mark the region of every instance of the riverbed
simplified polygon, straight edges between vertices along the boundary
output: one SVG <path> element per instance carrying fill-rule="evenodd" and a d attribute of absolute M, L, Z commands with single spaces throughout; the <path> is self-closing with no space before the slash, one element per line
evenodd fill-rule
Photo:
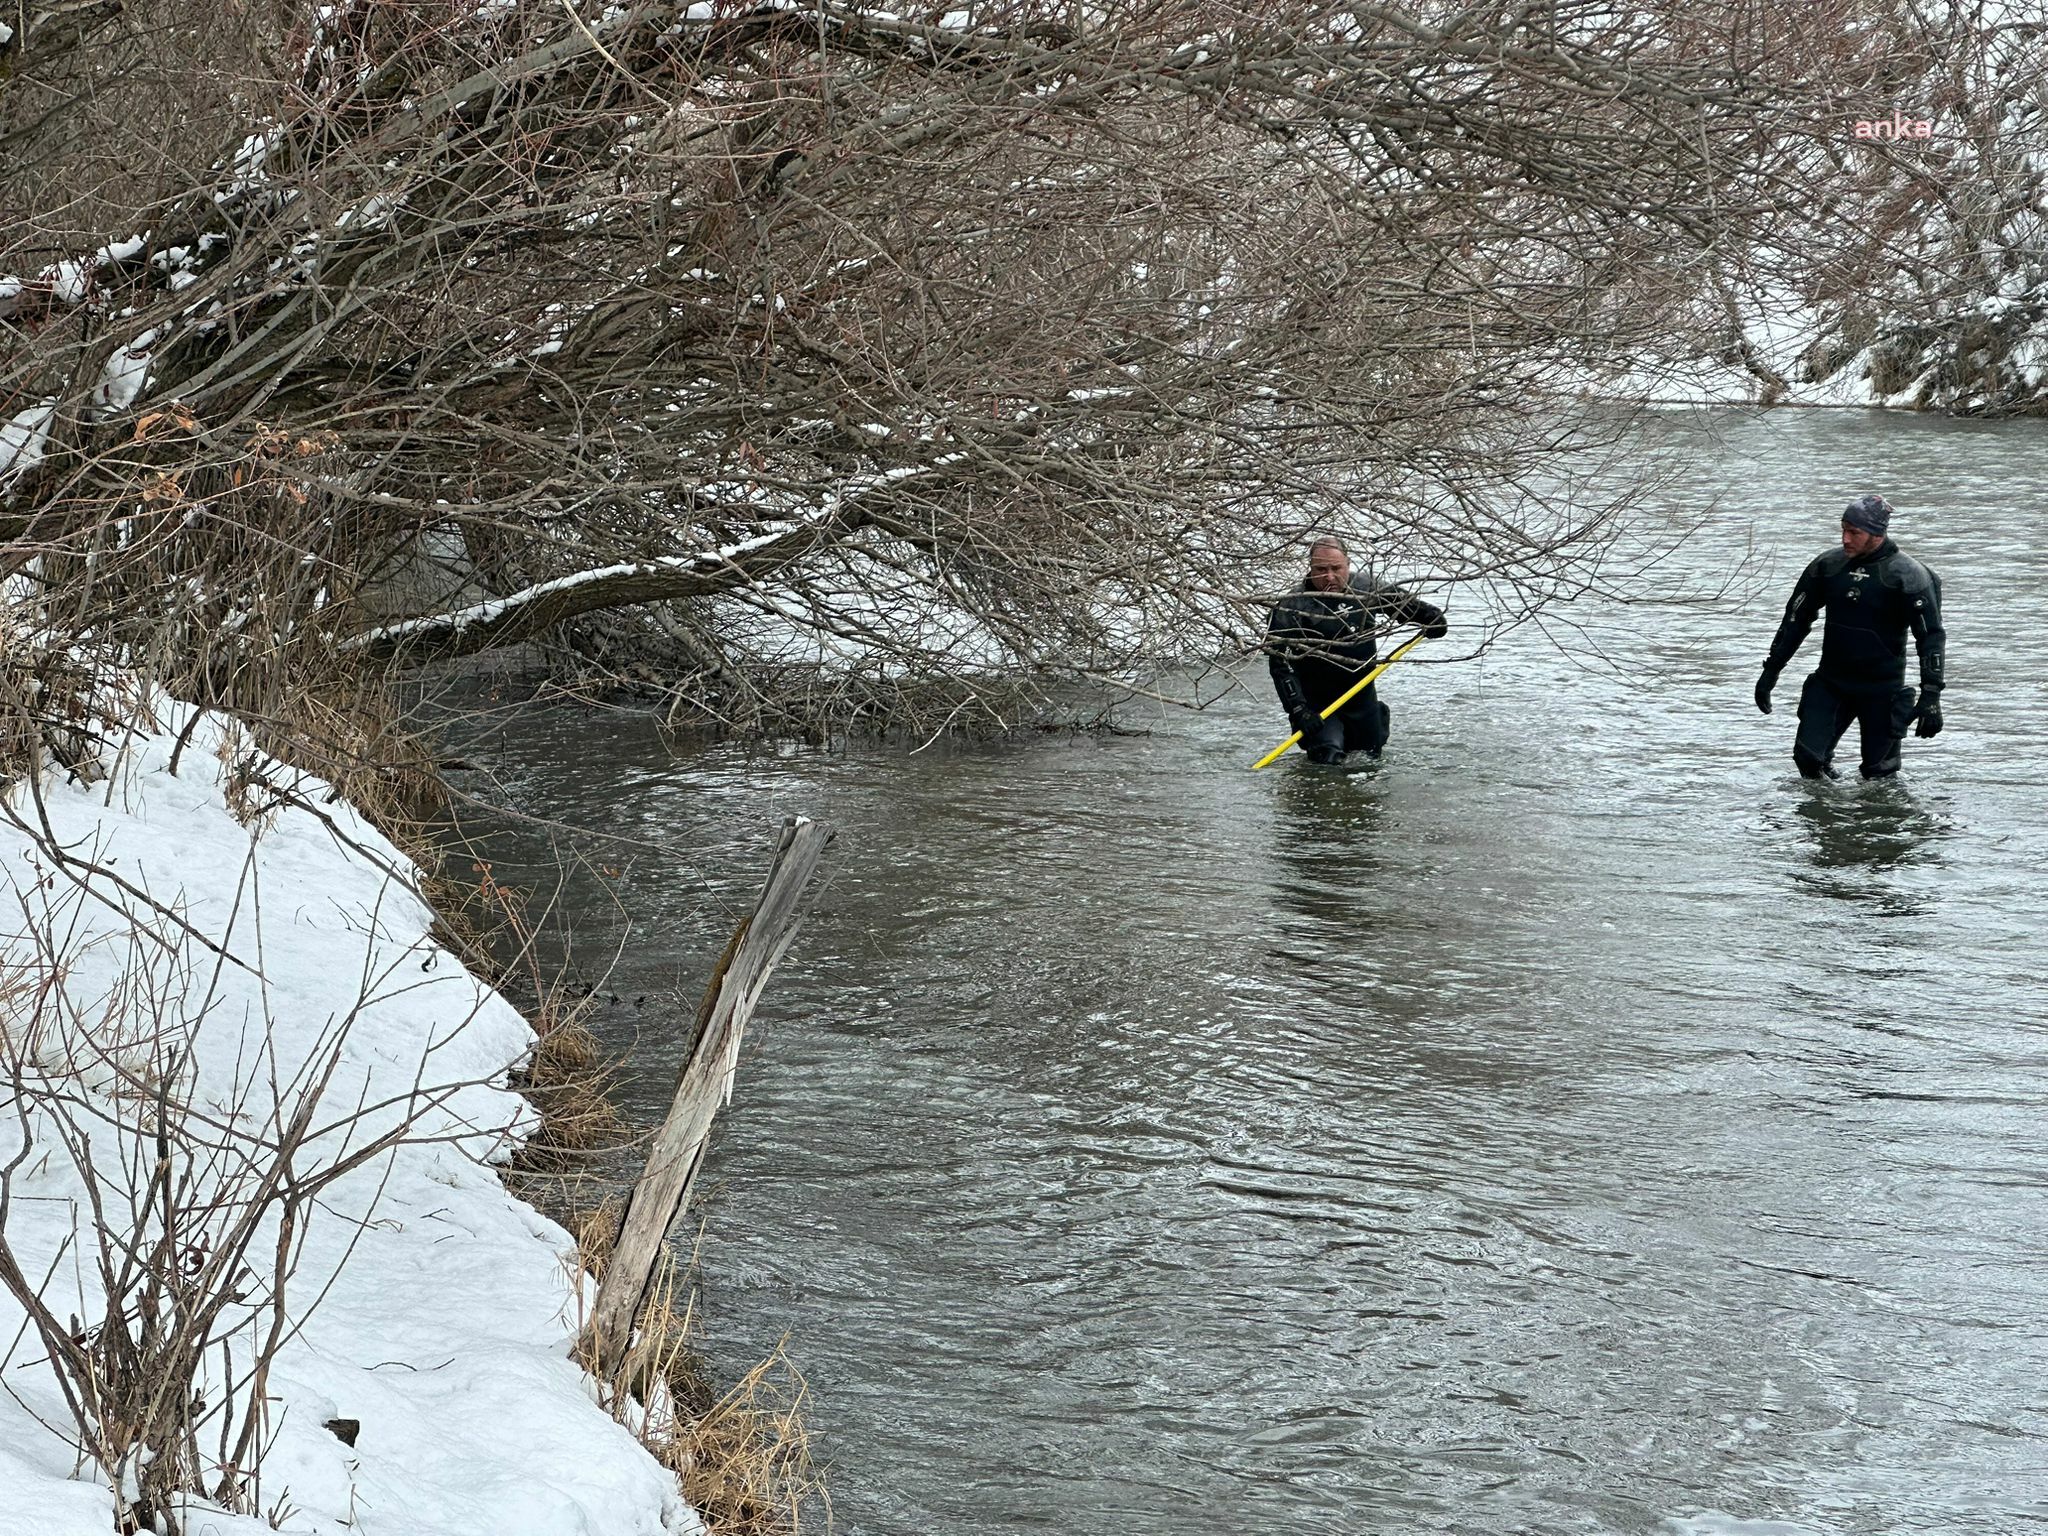
<path fill-rule="evenodd" d="M 813 1445 L 830 1465 L 835 1528 L 849 1536 L 1458 1533 L 2009 1533 L 2048 1518 L 2048 1063 L 2042 679 L 2048 676 L 2048 430 L 1845 412 L 1721 416 L 1678 490 L 1713 515 L 1674 558 L 1682 575 L 1737 578 L 1721 602 L 1583 606 L 1568 626 L 1515 631 L 1479 658 L 1397 669 L 1386 758 L 1360 774 L 1246 767 L 1285 731 L 1260 667 L 1202 712 L 1127 705 L 1116 734 L 813 749 L 678 745 L 630 715 L 524 714 L 468 744 L 508 805 L 574 828 L 589 862 L 561 888 L 586 974 L 618 956 L 594 1018 L 610 1045 L 633 1050 L 627 1110 L 653 1120 L 674 1080 L 679 1020 L 759 880 L 776 824 L 799 811 L 838 827 L 829 880 L 764 1003 L 709 1164 L 702 1270 L 715 1361 L 733 1373 L 786 1342 L 810 1384 Z M 1841 502 L 1872 488 L 1899 505 L 1895 535 L 1943 576 L 1951 642 L 1946 734 L 1909 742 L 1897 781 L 1841 783 L 1802 782 L 1789 757 L 1801 656 L 1766 720 L 1749 699 L 1757 667 L 1798 568 L 1833 541 Z M 543 868 L 543 836 L 503 838 L 501 879 Z"/>

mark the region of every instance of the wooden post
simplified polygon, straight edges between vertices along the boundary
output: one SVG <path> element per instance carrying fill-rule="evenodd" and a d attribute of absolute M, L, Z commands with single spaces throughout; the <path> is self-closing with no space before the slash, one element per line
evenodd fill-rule
<path fill-rule="evenodd" d="M 743 1031 L 796 927 L 803 893 L 833 835 L 806 817 L 787 820 L 754 912 L 737 927 L 709 982 L 697 1016 L 696 1038 L 684 1061 L 672 1105 L 650 1149 L 646 1167 L 630 1193 L 582 1347 L 585 1360 L 600 1377 L 611 1378 L 626 1356 L 670 1227 L 686 1203 L 717 1112 L 729 1100 Z"/>

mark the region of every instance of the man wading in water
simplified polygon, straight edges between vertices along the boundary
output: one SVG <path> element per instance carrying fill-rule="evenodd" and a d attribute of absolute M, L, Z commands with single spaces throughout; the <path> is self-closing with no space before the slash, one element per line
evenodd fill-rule
<path fill-rule="evenodd" d="M 1820 664 L 1801 689 L 1793 757 L 1804 778 L 1839 777 L 1831 763 L 1834 748 L 1852 720 L 1860 725 L 1861 775 L 1870 779 L 1897 773 L 1906 726 L 1917 718 L 1916 735 L 1930 739 L 1942 730 L 1941 693 L 1944 686 L 1944 647 L 1939 578 L 1900 550 L 1885 534 L 1893 508 L 1879 495 L 1865 495 L 1843 513 L 1841 547 L 1815 558 L 1798 580 L 1754 691 L 1758 709 L 1769 715 L 1773 685 L 1825 607 L 1827 614 Z M 1920 694 L 1904 684 L 1906 635 L 1910 628 L 1919 654 Z"/>
<path fill-rule="evenodd" d="M 1354 574 L 1346 546 L 1334 536 L 1321 536 L 1310 545 L 1307 576 L 1300 589 L 1283 596 L 1271 611 L 1266 647 L 1276 693 L 1311 762 L 1337 764 L 1348 750 L 1378 756 L 1388 737 L 1389 711 L 1369 685 L 1326 721 L 1319 713 L 1376 664 L 1375 625 L 1383 619 L 1420 625 L 1427 636 L 1440 637 L 1448 631 L 1442 609 L 1402 591 Z"/>

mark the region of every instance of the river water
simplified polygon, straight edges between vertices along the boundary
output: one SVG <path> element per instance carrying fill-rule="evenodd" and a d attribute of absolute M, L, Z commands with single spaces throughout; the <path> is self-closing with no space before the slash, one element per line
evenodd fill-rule
<path fill-rule="evenodd" d="M 563 891 L 586 971 L 623 944 L 598 1026 L 635 1055 L 628 1107 L 652 1120 L 672 1085 L 680 1028 L 667 993 L 694 994 L 758 880 L 779 819 L 803 811 L 838 827 L 830 880 L 766 1000 L 711 1161 L 703 1265 L 710 1345 L 729 1372 L 786 1345 L 810 1382 L 813 1442 L 831 1468 L 836 1529 L 861 1536 L 1251 1533 L 2008 1533 L 2048 1524 L 2048 989 L 2043 980 L 2043 680 L 2048 677 L 2048 430 L 1788 411 L 1719 419 L 1684 494 L 1721 509 L 1678 559 L 1702 577 L 1760 555 L 1720 605 L 1581 610 L 1585 634 L 1518 632 L 1479 660 L 1409 668 L 1388 683 L 1395 735 L 1382 765 L 1356 775 L 1245 766 L 1285 730 L 1262 674 L 1206 712 L 1125 711 L 1141 735 L 846 750 L 672 749 L 630 717 L 530 715 L 472 744 L 519 810 L 601 832 Z M 1803 784 L 1788 759 L 1799 663 L 1766 721 L 1748 695 L 1796 570 L 1833 540 L 1840 503 L 1874 487 L 1903 508 L 1894 532 L 1945 578 L 1952 678 L 1943 737 L 1909 743 L 1899 781 L 1843 783 Z"/>

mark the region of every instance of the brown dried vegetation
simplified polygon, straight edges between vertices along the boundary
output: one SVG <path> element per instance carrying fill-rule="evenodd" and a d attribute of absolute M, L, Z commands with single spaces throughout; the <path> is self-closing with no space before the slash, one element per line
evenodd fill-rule
<path fill-rule="evenodd" d="M 830 1503 L 823 1475 L 813 1464 L 804 1416 L 805 1382 L 782 1346 L 721 1393 L 697 1344 L 698 1326 L 694 1287 L 679 1298 L 685 1280 L 672 1251 L 657 1274 L 634 1347 L 603 1390 L 612 1410 L 679 1479 L 685 1496 L 716 1536 L 799 1536 L 808 1521 L 830 1523 Z M 612 1195 L 571 1221 L 581 1263 L 592 1280 L 600 1278 L 617 1232 L 622 1202 Z"/>

